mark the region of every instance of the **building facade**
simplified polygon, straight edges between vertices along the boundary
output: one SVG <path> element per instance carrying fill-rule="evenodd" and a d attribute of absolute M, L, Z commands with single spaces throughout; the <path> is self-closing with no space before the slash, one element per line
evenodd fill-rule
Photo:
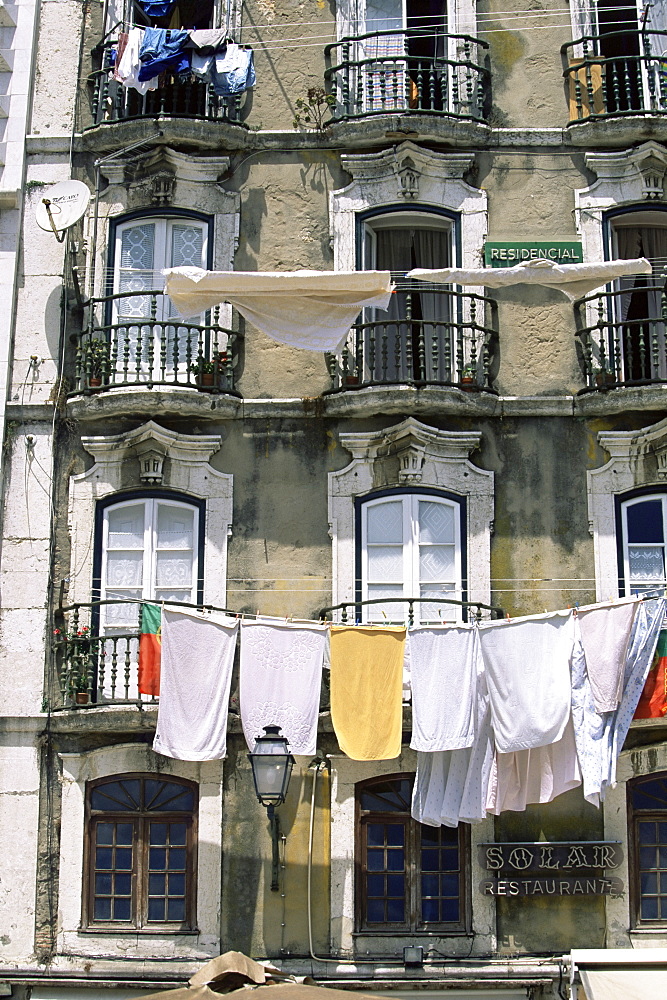
<path fill-rule="evenodd" d="M 416 767 L 406 703 L 401 757 L 373 763 L 350 760 L 338 748 L 323 685 L 317 759 L 298 758 L 281 816 L 279 891 L 271 891 L 271 840 L 265 811 L 255 798 L 233 681 L 226 759 L 180 762 L 152 751 L 158 700 L 138 694 L 137 601 L 173 602 L 283 618 L 340 618 L 343 603 L 374 621 L 426 613 L 426 599 L 452 598 L 442 620 L 461 620 L 469 603 L 515 617 L 664 589 L 667 510 L 667 314 L 663 289 L 667 251 L 667 98 L 665 5 L 473 3 L 229 2 L 163 4 L 47 0 L 1 6 L 1 75 L 26 81 L 9 92 L 0 194 L 3 225 L 3 370 L 7 370 L 2 523 L 0 992 L 23 1000 L 97 1000 L 180 984 L 209 958 L 232 948 L 317 980 L 368 990 L 504 1000 L 568 995 L 571 950 L 600 950 L 597 963 L 644 963 L 657 973 L 667 947 L 667 724 L 662 717 L 633 722 L 619 761 L 619 781 L 598 810 L 576 788 L 550 802 L 457 828 L 423 828 L 410 817 L 409 798 Z M 253 272 L 390 270 L 397 286 L 388 311 L 365 309 L 338 351 L 327 355 L 272 341 L 225 303 L 182 321 L 164 293 L 164 269 L 178 266 Z M 141 27 L 215 29 L 255 58 L 256 84 L 237 93 L 200 76 L 164 74 L 144 93 L 123 84 L 116 69 L 125 35 Z M 653 275 L 621 279 L 572 303 L 557 290 L 520 284 L 503 290 L 419 283 L 404 276 L 410 269 L 507 265 L 542 255 L 560 264 L 647 256 Z M 500 845 L 505 874 L 512 845 L 617 846 L 613 865 L 591 864 L 615 889 L 515 889 L 509 873 L 498 893 L 488 891 L 487 845 Z M 89 188 L 90 207 L 59 239 L 36 223 L 35 211 L 55 184 L 73 178 Z"/>

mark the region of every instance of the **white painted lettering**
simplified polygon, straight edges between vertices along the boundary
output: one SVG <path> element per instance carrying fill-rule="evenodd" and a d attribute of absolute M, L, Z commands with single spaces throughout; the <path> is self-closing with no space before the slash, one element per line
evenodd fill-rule
<path fill-rule="evenodd" d="M 540 868 L 551 869 L 556 869 L 560 868 L 557 862 L 553 857 L 553 848 L 550 846 L 540 848 L 540 863 L 539 861 Z"/>
<path fill-rule="evenodd" d="M 502 848 L 498 847 L 491 847 L 486 850 L 486 867 L 490 870 L 498 870 L 502 868 L 503 864 L 503 857 Z"/>
<path fill-rule="evenodd" d="M 564 867 L 587 867 L 587 863 L 586 854 L 584 848 L 579 846 L 571 846 Z"/>

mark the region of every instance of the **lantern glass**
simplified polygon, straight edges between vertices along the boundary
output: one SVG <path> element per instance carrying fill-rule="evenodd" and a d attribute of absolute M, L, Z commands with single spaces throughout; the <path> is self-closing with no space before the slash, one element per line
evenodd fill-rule
<path fill-rule="evenodd" d="M 264 806 L 276 806 L 284 802 L 286 796 L 294 760 L 289 752 L 287 739 L 280 735 L 280 727 L 267 725 L 264 729 L 266 736 L 257 737 L 252 753 L 248 755 L 252 767 L 256 793 L 259 800 Z"/>

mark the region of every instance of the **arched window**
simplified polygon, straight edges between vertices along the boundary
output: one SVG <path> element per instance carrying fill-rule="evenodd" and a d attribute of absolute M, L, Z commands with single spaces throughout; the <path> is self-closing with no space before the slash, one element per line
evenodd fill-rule
<path fill-rule="evenodd" d="M 462 539 L 462 527 L 465 523 L 465 507 L 463 498 L 453 498 L 431 491 L 397 491 L 359 500 L 360 522 L 359 552 L 361 600 L 380 598 L 417 598 L 418 602 L 414 610 L 415 620 L 423 622 L 453 621 L 461 617 L 459 608 L 429 603 L 428 598 L 446 598 L 464 601 L 464 547 Z M 366 620 L 405 620 L 406 604 L 387 604 L 366 607 L 364 616 Z"/>
<path fill-rule="evenodd" d="M 454 221 L 452 217 L 424 211 L 393 211 L 366 217 L 361 224 L 360 262 L 362 270 L 390 270 L 396 282 L 396 292 L 392 296 L 387 311 L 366 310 L 363 353 L 364 359 L 364 379 L 379 382 L 445 382 L 453 380 L 457 361 L 453 333 L 453 302 L 451 289 L 405 279 L 405 274 L 414 268 L 445 268 L 453 264 Z"/>
<path fill-rule="evenodd" d="M 157 775 L 129 775 L 105 778 L 90 784 L 87 789 L 87 827 L 86 890 L 84 894 L 84 922 L 91 926 L 126 926 L 139 929 L 165 924 L 175 930 L 190 929 L 195 925 L 195 891 L 197 788 L 192 782 L 174 778 L 166 780 Z"/>
<path fill-rule="evenodd" d="M 106 320 L 110 325 L 110 348 L 115 382 L 136 381 L 142 377 L 147 381 L 163 381 L 167 373 L 185 373 L 200 355 L 210 357 L 211 346 L 207 341 L 205 316 L 189 318 L 186 326 L 173 322 L 179 317 L 169 298 L 163 294 L 164 269 L 178 266 L 207 267 L 211 234 L 210 220 L 181 213 L 173 216 L 148 215 L 142 218 L 115 221 L 110 257 L 113 263 L 108 278 L 108 294 L 113 295 Z M 227 344 L 215 343 L 215 349 L 224 349 Z"/>
<path fill-rule="evenodd" d="M 128 602 L 121 605 L 106 606 L 104 622 L 107 626 L 122 628 L 136 626 L 138 615 L 137 599 L 197 603 L 203 575 L 200 527 L 202 504 L 196 501 L 188 502 L 166 494 L 157 496 L 137 496 L 115 503 L 101 505 L 99 513 L 99 594 L 101 599 Z"/>
<path fill-rule="evenodd" d="M 667 771 L 636 779 L 629 784 L 631 867 L 632 918 L 633 926 L 667 926 Z"/>
<path fill-rule="evenodd" d="M 667 493 L 656 492 L 643 494 L 619 503 L 621 537 L 619 593 L 629 595 L 664 590 L 667 582 L 665 557 L 667 514 Z"/>
<path fill-rule="evenodd" d="M 379 777 L 358 783 L 356 787 L 357 831 L 356 883 L 357 930 L 438 930 L 450 933 L 465 932 L 468 925 L 469 903 L 469 827 L 462 823 L 457 829 L 424 826 L 411 818 L 410 807 L 414 775 L 399 774 Z"/>

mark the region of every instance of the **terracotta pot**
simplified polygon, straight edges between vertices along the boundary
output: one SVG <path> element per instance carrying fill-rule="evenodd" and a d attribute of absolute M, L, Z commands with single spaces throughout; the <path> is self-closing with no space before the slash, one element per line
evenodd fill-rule
<path fill-rule="evenodd" d="M 89 387 L 98 387 L 102 385 L 102 381 L 101 377 L 90 377 L 88 380 Z"/>
<path fill-rule="evenodd" d="M 215 373 L 211 372 L 201 372 L 196 379 L 198 388 L 205 389 L 212 388 L 215 383 Z"/>
<path fill-rule="evenodd" d="M 615 384 L 615 377 L 613 373 L 609 372 L 597 372 L 595 375 L 595 382 L 597 386 L 610 385 Z"/>
<path fill-rule="evenodd" d="M 89 700 L 89 693 L 86 691 L 77 691 L 75 694 L 75 700 L 76 704 L 82 704 L 80 705 L 88 704 Z"/>
<path fill-rule="evenodd" d="M 459 386 L 463 391 L 469 392 L 473 392 L 477 391 L 477 385 L 476 381 L 474 377 L 465 376 L 461 378 Z"/>
<path fill-rule="evenodd" d="M 359 386 L 359 377 L 355 375 L 343 375 L 341 378 L 341 383 L 342 387 Z"/>

